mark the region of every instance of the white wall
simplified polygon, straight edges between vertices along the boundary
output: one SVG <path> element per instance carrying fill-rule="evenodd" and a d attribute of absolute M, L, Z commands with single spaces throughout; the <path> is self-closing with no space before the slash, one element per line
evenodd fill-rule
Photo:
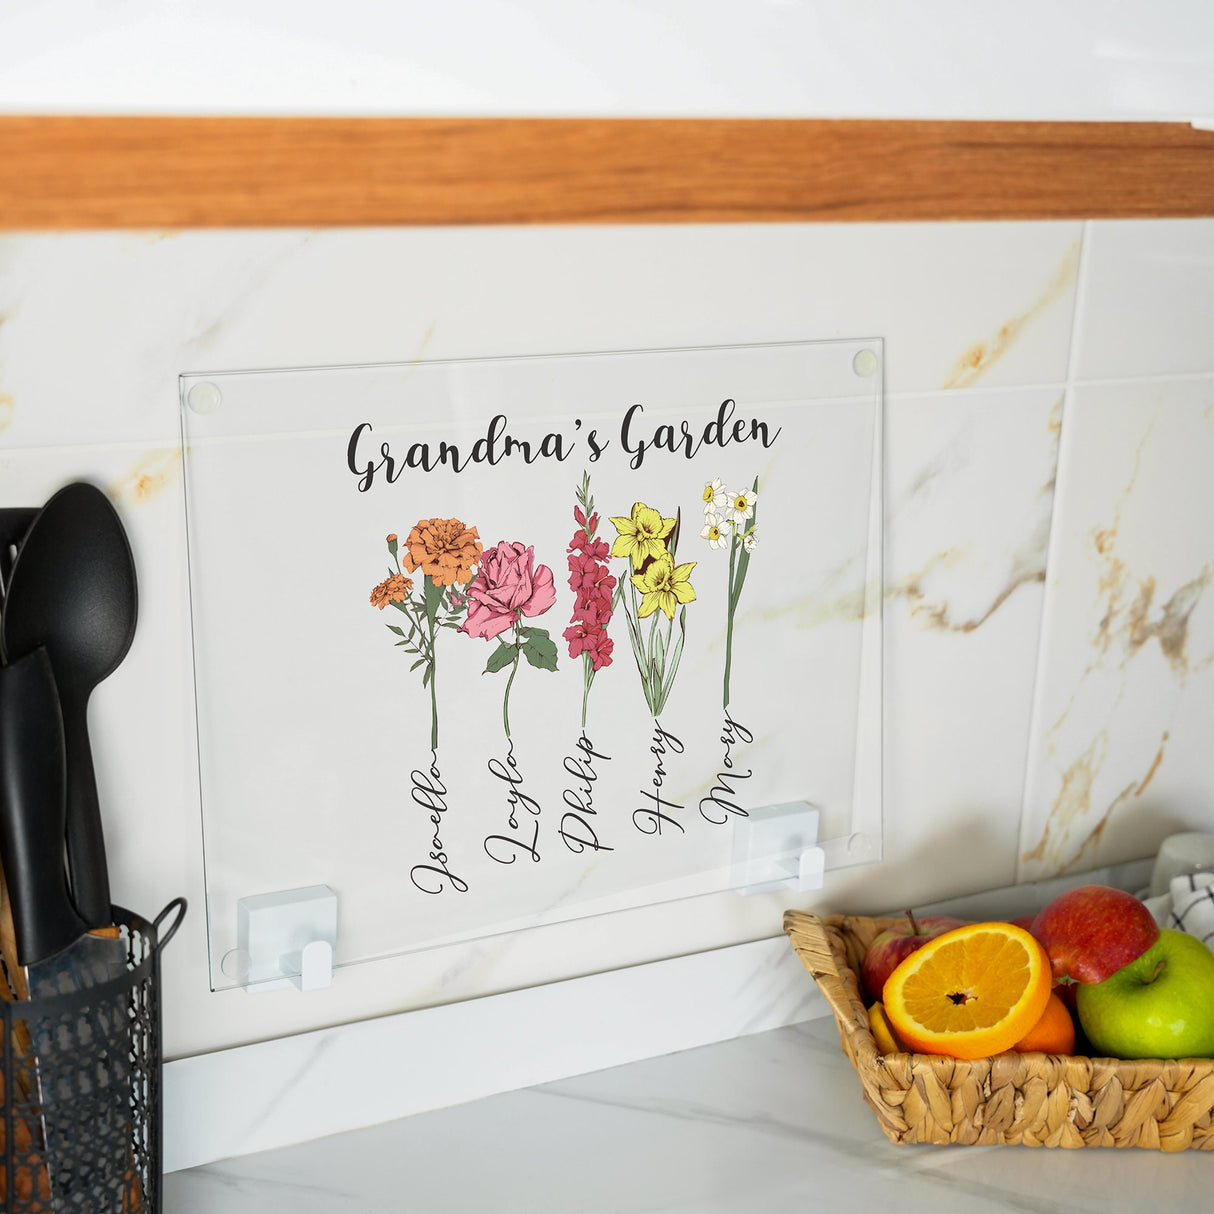
<path fill-rule="evenodd" d="M 11 0 L 0 9 L 0 111 L 240 113 L 795 116 L 1180 120 L 1214 116 L 1214 9 L 1204 0 L 1154 0 L 1150 3 L 1110 4 L 1105 0 L 1024 0 L 1017 4 L 952 0 L 600 0 L 592 5 L 571 0 L 347 0 L 341 6 L 314 0 Z"/>
<path fill-rule="evenodd" d="M 1214 714 L 1214 602 L 1208 525 L 1214 506 L 1206 470 L 1214 460 L 1214 358 L 1202 319 L 1214 308 L 1214 221 L 1129 223 L 823 225 L 11 235 L 0 245 L 0 505 L 38 503 L 65 480 L 90 478 L 107 487 L 132 535 L 141 589 L 140 628 L 128 659 L 93 695 L 91 717 L 116 901 L 149 915 L 178 893 L 193 907 L 165 962 L 167 1051 L 177 1055 L 777 934 L 783 906 L 811 899 L 726 894 L 352 967 L 316 994 L 209 993 L 194 732 L 176 379 L 183 370 L 393 361 L 445 357 L 880 335 L 886 339 L 887 447 L 885 862 L 829 876 L 815 906 L 873 912 L 1144 855 L 1172 828 L 1211 826 L 1214 782 L 1207 755 Z"/>

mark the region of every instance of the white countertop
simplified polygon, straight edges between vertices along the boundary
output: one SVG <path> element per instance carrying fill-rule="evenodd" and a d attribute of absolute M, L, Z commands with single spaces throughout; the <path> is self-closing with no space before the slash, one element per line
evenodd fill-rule
<path fill-rule="evenodd" d="M 841 1051 L 834 1019 L 819 1019 L 491 1097 L 327 1138 L 167 1175 L 165 1214 L 310 1214 L 323 1211 L 531 1214 L 693 1214 L 779 1214 L 831 1208 L 969 1214 L 1009 1210 L 1042 1212 L 1193 1211 L 1209 1208 L 1212 1174 L 1200 1151 L 1170 1155 L 1148 1150 L 895 1146 L 884 1138 Z M 409 1073 L 384 1074 L 384 1083 L 409 1084 Z"/>

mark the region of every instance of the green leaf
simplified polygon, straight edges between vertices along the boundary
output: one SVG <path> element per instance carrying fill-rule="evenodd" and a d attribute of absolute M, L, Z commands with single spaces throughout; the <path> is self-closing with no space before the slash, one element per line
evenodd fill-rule
<path fill-rule="evenodd" d="M 665 679 L 661 698 L 664 704 L 672 689 L 674 679 L 680 663 L 685 641 L 685 629 L 681 627 L 680 634 L 673 648 L 665 675 Z"/>
<path fill-rule="evenodd" d="M 415 670 L 419 667 L 424 664 L 426 659 L 423 656 L 411 665 L 410 670 L 411 672 Z"/>
<path fill-rule="evenodd" d="M 545 630 L 536 629 L 531 631 L 522 649 L 524 655 L 532 666 L 553 671 L 557 671 L 558 651 L 557 646 Z"/>
<path fill-rule="evenodd" d="M 405 636 L 404 630 L 397 626 L 389 624 L 385 626 L 395 634 L 402 637 Z"/>
<path fill-rule="evenodd" d="M 394 600 L 392 600 L 390 605 L 399 611 L 411 617 L 411 613 L 406 602 Z"/>
<path fill-rule="evenodd" d="M 678 669 L 682 651 L 681 646 L 676 648 L 663 685 L 658 693 L 658 713 L 662 711 L 672 690 L 674 679 Z"/>
<path fill-rule="evenodd" d="M 502 642 L 490 657 L 483 673 L 495 673 L 510 664 L 516 659 L 517 651 L 513 645 Z"/>
<path fill-rule="evenodd" d="M 685 641 L 685 626 L 686 606 L 680 611 L 679 626 L 679 636 L 670 654 L 664 680 L 656 695 L 658 705 L 657 712 L 661 711 L 664 707 L 673 687 L 673 683 L 680 663 Z"/>
<path fill-rule="evenodd" d="M 423 675 L 423 680 L 422 685 L 424 689 L 429 683 L 433 674 L 433 665 L 427 665 Z"/>
<path fill-rule="evenodd" d="M 426 574 L 424 580 L 424 592 L 426 616 L 428 623 L 433 624 L 437 615 L 438 608 L 446 591 L 446 587 L 436 584 L 430 574 Z"/>

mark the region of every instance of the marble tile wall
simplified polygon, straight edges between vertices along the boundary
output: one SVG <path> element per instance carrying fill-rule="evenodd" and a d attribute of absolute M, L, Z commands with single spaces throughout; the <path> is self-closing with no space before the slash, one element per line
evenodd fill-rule
<path fill-rule="evenodd" d="M 180 893 L 192 906 L 166 967 L 166 1051 L 173 1057 L 770 936 L 788 904 L 873 912 L 1138 857 L 1178 824 L 1211 826 L 1214 777 L 1202 743 L 1214 727 L 1211 492 L 1203 470 L 1214 455 L 1214 348 L 1205 337 L 1214 288 L 1214 221 L 1108 223 L 842 225 L 15 235 L 0 239 L 0 506 L 39 502 L 68 479 L 91 479 L 107 488 L 132 536 L 142 593 L 139 632 L 126 663 L 95 692 L 91 716 L 116 901 L 149 914 Z M 258 996 L 208 990 L 176 380 L 181 371 L 868 336 L 886 339 L 886 542 L 883 862 L 830 874 L 820 894 L 706 897 L 351 967 L 325 992 Z"/>
<path fill-rule="evenodd" d="M 1166 833 L 1214 826 L 1214 768 L 1209 749 L 1214 730 L 1214 558 L 1214 353 L 1209 318 L 1214 312 L 1214 223 L 1092 223 L 1088 237 L 1070 384 L 1063 414 L 1059 485 L 1053 523 L 1017 874 L 1021 880 L 1084 869 L 1151 853 Z"/>

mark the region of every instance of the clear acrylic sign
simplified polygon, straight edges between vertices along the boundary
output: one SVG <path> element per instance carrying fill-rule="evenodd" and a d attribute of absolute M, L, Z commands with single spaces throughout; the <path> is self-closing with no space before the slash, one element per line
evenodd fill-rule
<path fill-rule="evenodd" d="M 182 376 L 181 388 L 201 784 L 213 987 L 235 986 L 238 899 L 323 883 L 340 896 L 337 964 L 728 888 L 733 831 L 754 809 L 801 800 L 819 808 L 829 868 L 880 856 L 881 342 L 868 340 Z"/>

